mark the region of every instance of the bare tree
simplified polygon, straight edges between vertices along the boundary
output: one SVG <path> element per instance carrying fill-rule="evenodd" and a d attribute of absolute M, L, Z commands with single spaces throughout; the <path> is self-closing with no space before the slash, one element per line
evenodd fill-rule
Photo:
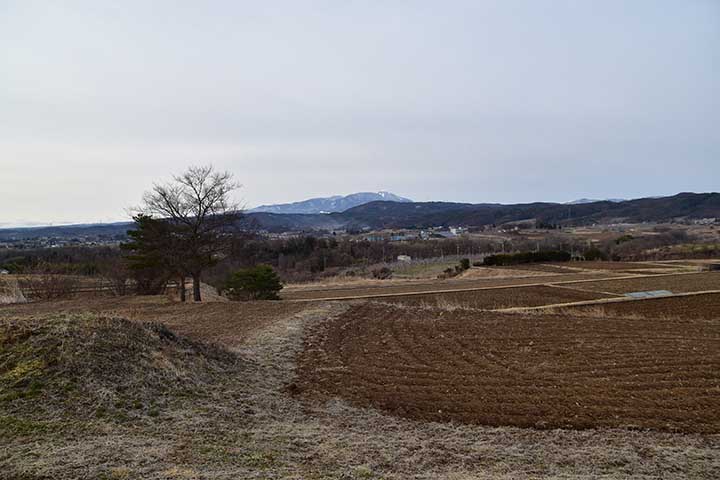
<path fill-rule="evenodd" d="M 172 233 L 177 241 L 172 242 L 178 249 L 177 255 L 182 258 L 183 270 L 193 278 L 193 297 L 195 301 L 201 301 L 200 285 L 202 271 L 213 264 L 229 245 L 232 229 L 237 223 L 241 214 L 238 204 L 231 202 L 230 194 L 241 186 L 233 181 L 232 173 L 215 171 L 212 166 L 190 167 L 183 175 L 173 176 L 173 181 L 163 184 L 154 184 L 153 189 L 143 195 L 143 206 L 139 209 L 142 214 L 161 218 L 169 222 L 172 228 Z"/>

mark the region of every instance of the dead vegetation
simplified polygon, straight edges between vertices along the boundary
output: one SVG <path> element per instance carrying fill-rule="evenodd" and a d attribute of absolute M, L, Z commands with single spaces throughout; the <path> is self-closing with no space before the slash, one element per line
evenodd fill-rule
<path fill-rule="evenodd" d="M 5 414 L 46 418 L 81 419 L 89 415 L 122 421 L 130 421 L 146 415 L 158 415 L 160 409 L 168 408 L 178 400 L 203 396 L 205 391 L 212 388 L 220 374 L 239 374 L 239 358 L 225 350 L 178 336 L 162 324 L 132 322 L 125 319 L 84 314 L 62 314 L 18 319 L 3 320 L 0 325 L 0 407 Z"/>

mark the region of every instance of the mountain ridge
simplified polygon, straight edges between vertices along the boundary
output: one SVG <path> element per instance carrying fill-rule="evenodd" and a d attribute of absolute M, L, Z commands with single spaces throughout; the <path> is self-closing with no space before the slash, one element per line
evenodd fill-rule
<path fill-rule="evenodd" d="M 374 201 L 413 202 L 410 199 L 396 195 L 390 192 L 384 191 L 376 192 L 358 192 L 346 195 L 336 195 L 328 197 L 317 197 L 295 202 L 279 204 L 262 205 L 248 210 L 247 213 L 265 213 L 288 214 L 321 214 L 342 212 L 354 207 Z"/>

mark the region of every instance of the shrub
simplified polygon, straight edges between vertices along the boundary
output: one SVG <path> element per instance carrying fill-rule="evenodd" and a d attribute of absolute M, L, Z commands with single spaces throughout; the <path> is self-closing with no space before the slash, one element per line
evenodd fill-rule
<path fill-rule="evenodd" d="M 604 261 L 608 260 L 607 254 L 601 250 L 595 247 L 594 247 L 587 250 L 584 254 L 585 260 L 590 261 L 594 261 L 599 260 Z"/>
<path fill-rule="evenodd" d="M 80 282 L 77 277 L 68 275 L 42 274 L 33 274 L 21 278 L 17 281 L 23 294 L 27 298 L 45 300 L 66 299 L 72 297 L 80 286 Z"/>
<path fill-rule="evenodd" d="M 278 292 L 283 288 L 280 279 L 270 265 L 258 265 L 257 266 L 237 271 L 228 278 L 224 285 L 223 290 L 231 300 L 279 300 Z"/>
<path fill-rule="evenodd" d="M 372 270 L 372 274 L 373 278 L 380 279 L 389 279 L 392 275 L 392 270 L 387 267 L 383 267 L 381 268 Z"/>
<path fill-rule="evenodd" d="M 460 260 L 460 266 L 462 270 L 468 270 L 470 267 L 470 261 L 468 258 L 464 258 Z"/>
<path fill-rule="evenodd" d="M 484 258 L 484 265 L 489 266 L 515 265 L 520 264 L 542 262 L 564 262 L 572 260 L 570 252 L 547 250 L 547 251 L 527 252 L 523 252 L 512 254 L 501 254 L 488 256 Z"/>

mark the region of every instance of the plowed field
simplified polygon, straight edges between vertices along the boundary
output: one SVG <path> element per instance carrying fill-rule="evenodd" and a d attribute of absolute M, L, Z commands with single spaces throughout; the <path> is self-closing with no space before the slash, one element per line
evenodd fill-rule
<path fill-rule="evenodd" d="M 544 286 L 471 291 L 436 294 L 391 297 L 384 299 L 385 302 L 409 306 L 427 306 L 486 309 L 492 309 L 510 307 L 539 306 L 551 304 L 589 300 L 593 300 L 610 297 L 610 295 L 573 290 L 569 288 L 563 288 Z"/>
<path fill-rule="evenodd" d="M 599 315 L 610 316 L 640 316 L 648 318 L 668 317 L 689 318 L 712 319 L 720 323 L 720 294 L 707 294 L 649 299 L 617 303 L 611 303 L 600 305 L 579 306 L 570 308 L 563 308 L 563 313 L 572 314 L 578 312 L 592 312 Z"/>
<path fill-rule="evenodd" d="M 582 289 L 594 290 L 618 293 L 625 293 L 638 291 L 659 290 L 663 289 L 678 293 L 720 289 L 720 272 L 708 272 L 693 274 L 667 275 L 652 277 L 636 278 L 595 282 L 587 282 L 582 285 Z"/>
<path fill-rule="evenodd" d="M 371 406 L 415 419 L 462 422 L 498 426 L 581 429 L 599 427 L 637 428 L 687 432 L 720 433 L 720 321 L 654 319 L 650 320 L 506 314 L 465 311 L 436 311 L 367 304 L 352 306 L 347 313 L 327 321 L 307 337 L 299 368 L 299 390 L 309 396 L 340 396 L 357 405 Z"/>

